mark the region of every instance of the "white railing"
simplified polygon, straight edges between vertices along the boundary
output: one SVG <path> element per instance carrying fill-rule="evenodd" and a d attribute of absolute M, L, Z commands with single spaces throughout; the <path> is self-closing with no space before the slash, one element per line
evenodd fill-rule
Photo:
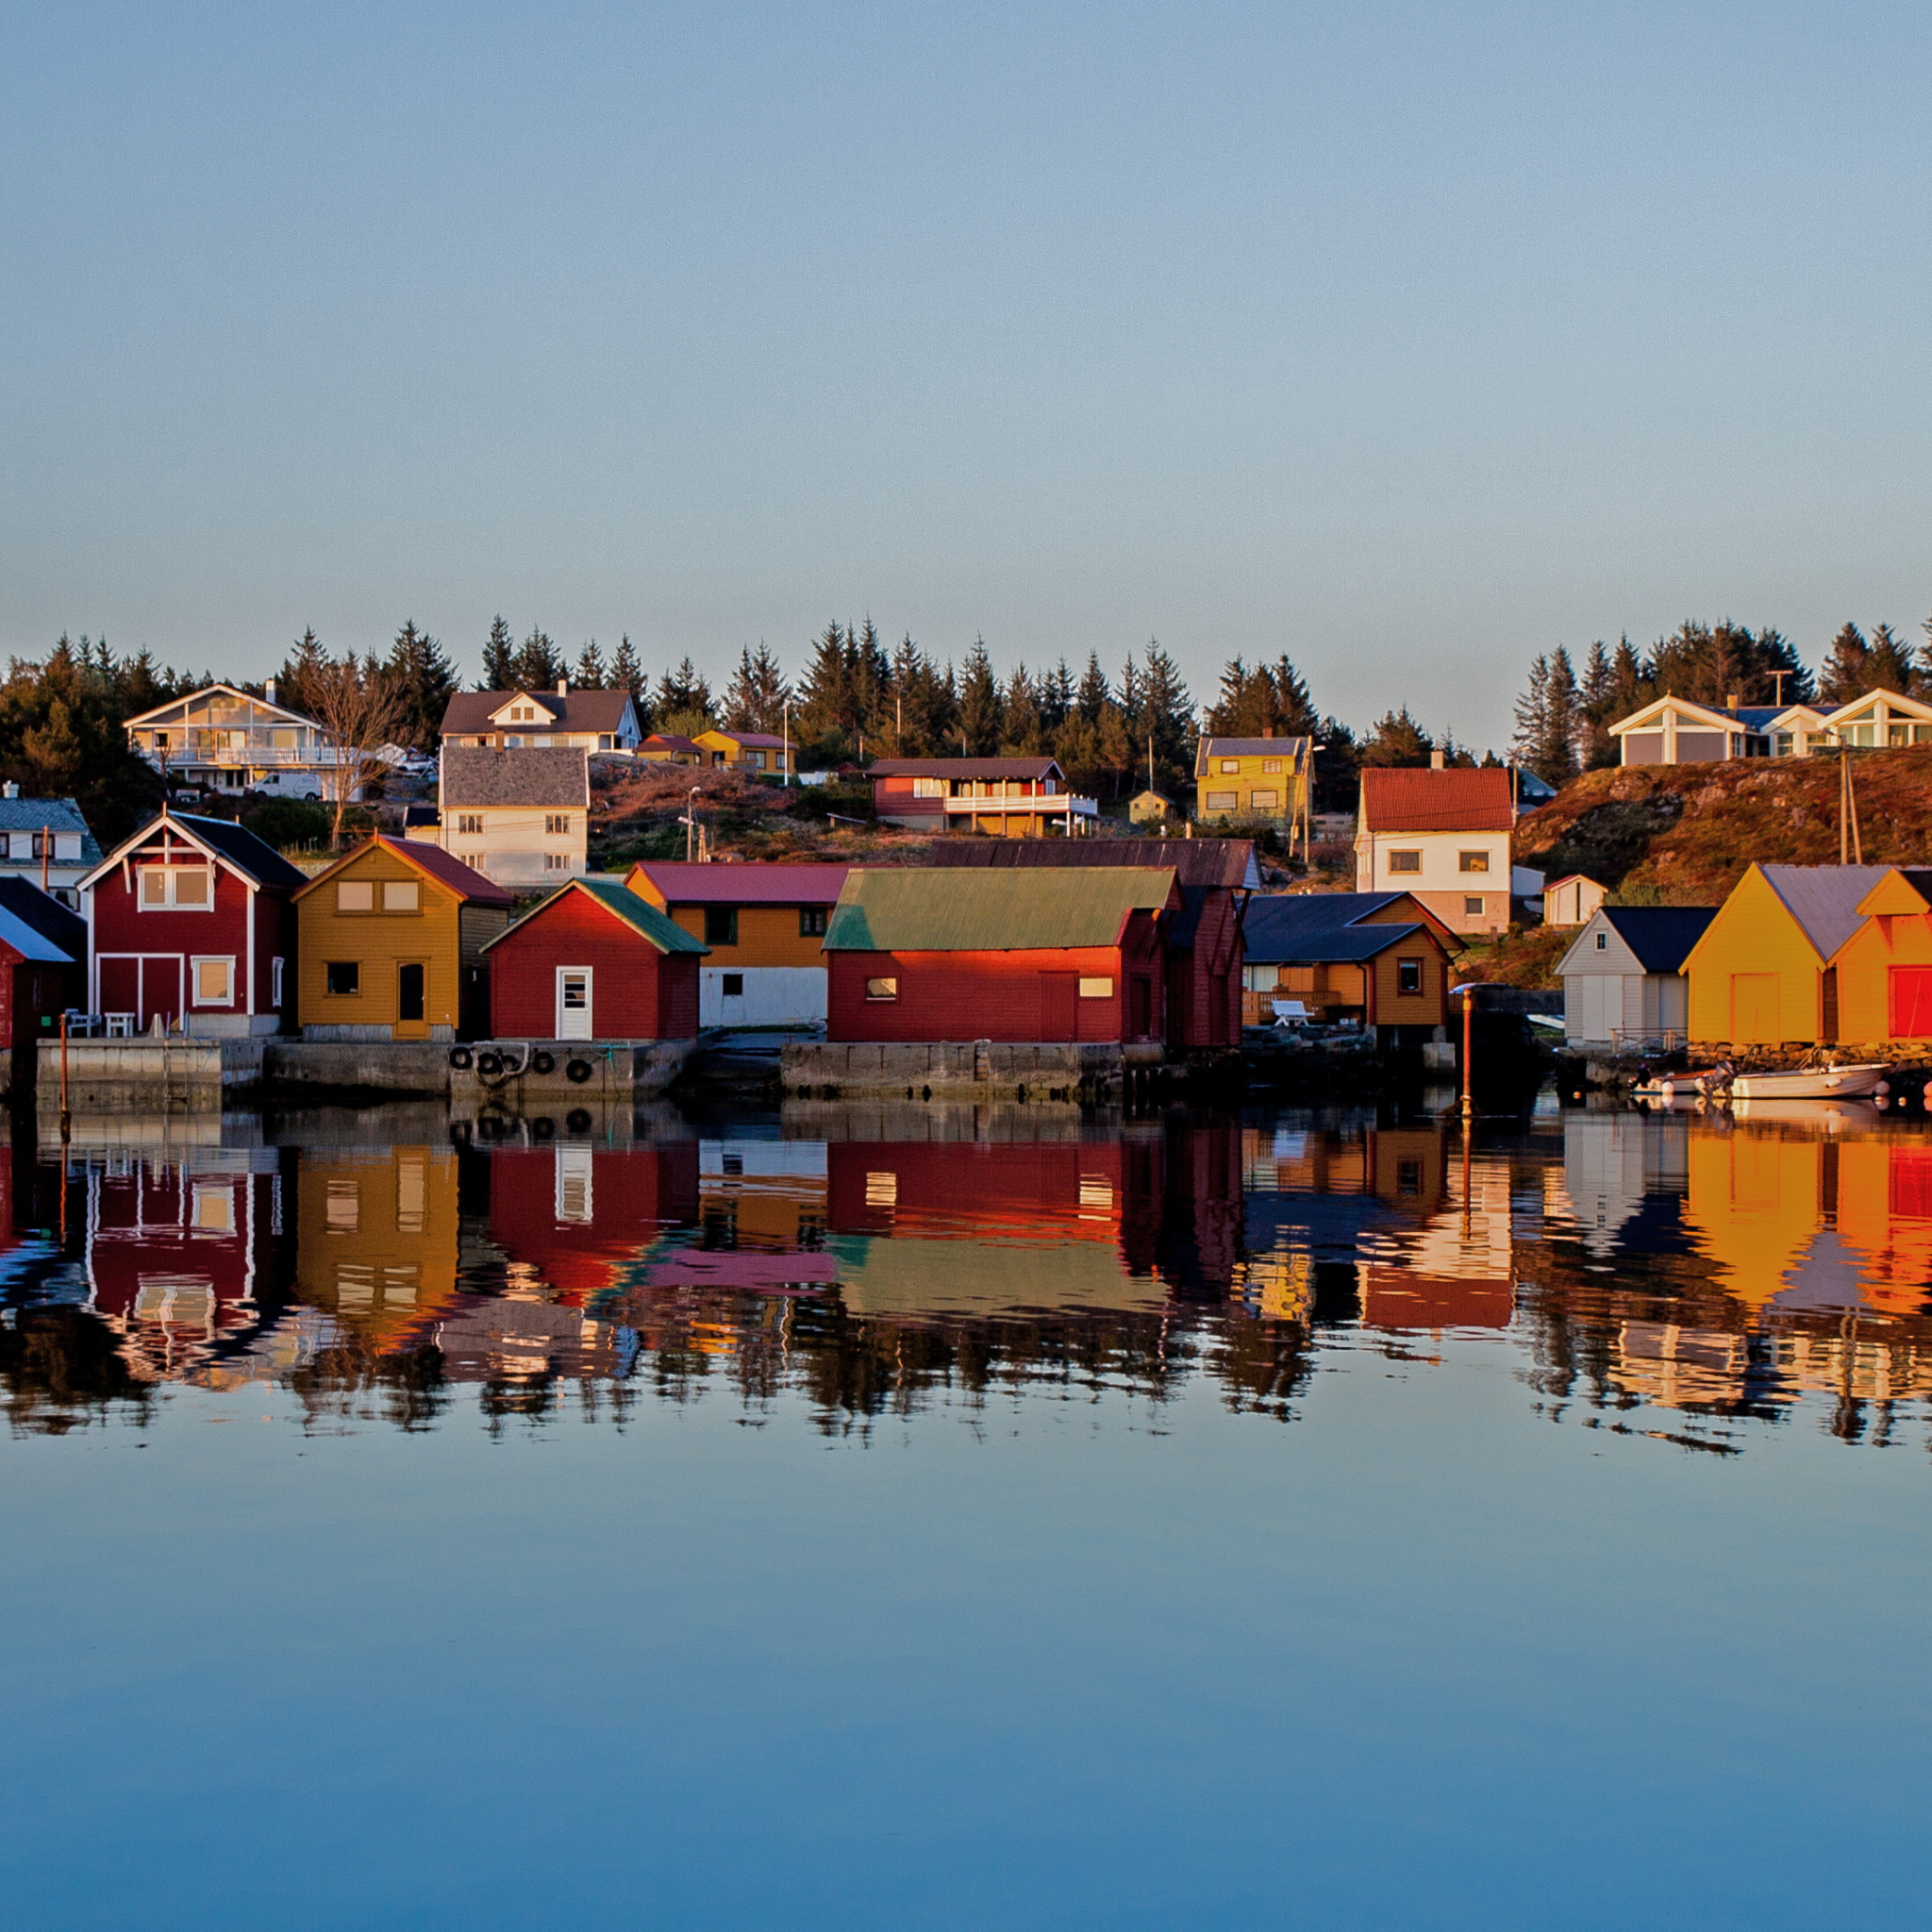
<path fill-rule="evenodd" d="M 959 815 L 1014 813 L 1041 813 L 1051 816 L 1062 816 L 1071 811 L 1076 816 L 1097 816 L 1097 800 L 1067 794 L 996 794 L 985 796 L 954 795 L 936 801 L 917 801 L 922 804 L 939 803 L 948 814 Z"/>

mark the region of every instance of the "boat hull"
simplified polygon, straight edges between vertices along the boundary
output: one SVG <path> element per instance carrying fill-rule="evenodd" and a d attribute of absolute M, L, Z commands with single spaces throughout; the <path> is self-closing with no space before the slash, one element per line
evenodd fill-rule
<path fill-rule="evenodd" d="M 1787 1073 L 1742 1074 L 1734 1077 L 1730 1091 L 1733 1100 L 1846 1099 L 1871 1095 L 1887 1075 L 1884 1063 L 1800 1070 Z"/>

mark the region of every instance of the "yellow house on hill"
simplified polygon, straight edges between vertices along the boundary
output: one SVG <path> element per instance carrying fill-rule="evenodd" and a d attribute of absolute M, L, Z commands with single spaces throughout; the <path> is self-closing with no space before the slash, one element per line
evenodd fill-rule
<path fill-rule="evenodd" d="M 1260 820 L 1292 822 L 1306 809 L 1311 741 L 1305 737 L 1214 738 L 1204 736 L 1198 745 L 1196 766 L 1196 817 L 1199 822 Z"/>

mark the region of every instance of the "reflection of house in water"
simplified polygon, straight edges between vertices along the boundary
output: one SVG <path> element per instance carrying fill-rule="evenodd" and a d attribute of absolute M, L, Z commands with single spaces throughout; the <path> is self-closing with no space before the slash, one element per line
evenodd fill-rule
<path fill-rule="evenodd" d="M 285 1179 L 276 1151 L 198 1148 L 176 1163 L 150 1162 L 133 1155 L 111 1155 L 88 1162 L 85 1173 L 86 1263 L 91 1305 L 122 1338 L 122 1354 L 142 1379 L 243 1380 L 263 1371 L 242 1354 L 263 1319 L 263 1302 L 272 1313 L 281 1303 L 275 1248 L 283 1232 Z"/>
<path fill-rule="evenodd" d="M 1688 1147 L 1692 1124 L 1687 1115 L 1617 1111 L 1574 1111 L 1564 1114 L 1562 1168 L 1549 1170 L 1544 1205 L 1552 1219 L 1572 1223 L 1588 1252 L 1601 1259 L 1612 1255 L 1620 1243 L 1653 1251 L 1660 1246 L 1681 1244 L 1678 1203 L 1689 1188 Z"/>
<path fill-rule="evenodd" d="M 699 1218 L 699 1147 L 695 1141 L 671 1141 L 640 1147 L 609 1148 L 565 1141 L 547 1147 L 496 1150 L 490 1158 L 490 1229 L 511 1263 L 511 1285 L 541 1284 L 573 1307 L 641 1282 L 646 1258 L 669 1228 L 691 1228 Z"/>

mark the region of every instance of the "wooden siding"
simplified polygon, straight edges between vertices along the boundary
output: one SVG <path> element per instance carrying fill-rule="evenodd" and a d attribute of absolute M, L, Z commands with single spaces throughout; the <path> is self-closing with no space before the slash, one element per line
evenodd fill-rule
<path fill-rule="evenodd" d="M 753 905 L 737 907 L 737 944 L 711 941 L 707 968 L 824 967 L 824 935 L 800 936 L 798 906 Z M 699 940 L 706 941 L 706 908 L 673 904 L 669 913 L 675 923 Z M 830 906 L 816 902 L 829 915 Z"/>
<path fill-rule="evenodd" d="M 1821 1039 L 1821 963 L 1808 938 L 1766 879 L 1755 870 L 1745 873 L 1687 959 L 1690 1036 L 1698 1041 L 1755 1043 L 1762 1029 L 1752 1017 L 1767 1013 L 1767 994 L 1774 993 L 1778 1041 L 1796 1044 Z"/>
<path fill-rule="evenodd" d="M 660 954 L 651 942 L 583 891 L 573 890 L 558 894 L 492 949 L 489 956 L 491 1033 L 499 1039 L 555 1039 L 558 967 L 585 965 L 592 970 L 591 1022 L 593 1037 L 603 1040 L 692 1039 L 698 1030 L 698 954 Z"/>
<path fill-rule="evenodd" d="M 431 1039 L 437 1026 L 456 1030 L 460 1006 L 458 896 L 446 886 L 429 877 L 380 844 L 372 844 L 297 902 L 300 960 L 297 1014 L 302 1025 L 388 1025 L 398 1039 Z M 425 965 L 425 1019 L 419 1024 L 399 1020 L 399 971 L 405 963 Z M 327 992 L 326 973 L 330 961 L 358 962 L 359 990 L 354 996 Z M 410 912 L 382 910 L 385 884 L 408 881 L 418 885 L 418 910 Z M 366 912 L 340 911 L 337 890 L 344 882 L 370 884 L 375 908 Z"/>
<path fill-rule="evenodd" d="M 1839 1038 L 1845 1042 L 1874 1042 L 1895 1038 L 1890 978 L 1894 968 L 1932 968 L 1932 915 L 1875 915 L 1870 918 L 1835 957 L 1839 979 Z"/>

